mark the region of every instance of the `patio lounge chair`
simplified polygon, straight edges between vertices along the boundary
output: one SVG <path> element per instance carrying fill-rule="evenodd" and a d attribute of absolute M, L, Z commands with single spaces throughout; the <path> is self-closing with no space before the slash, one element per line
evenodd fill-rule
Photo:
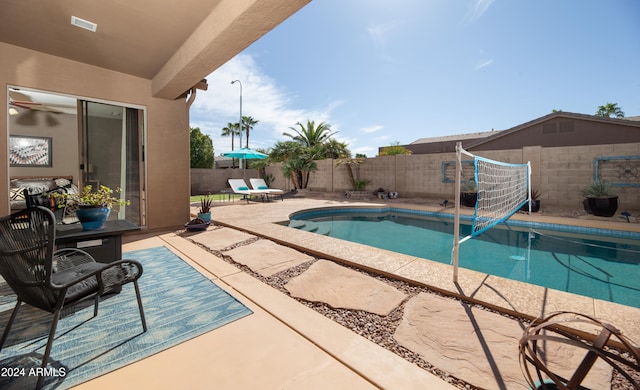
<path fill-rule="evenodd" d="M 264 180 L 265 179 L 257 178 L 250 178 L 250 182 L 253 189 L 255 190 L 259 190 L 266 191 L 268 192 L 267 196 L 272 195 L 280 196 L 281 200 L 283 200 L 284 191 L 280 189 L 275 189 L 269 188 Z"/>
<path fill-rule="evenodd" d="M 54 251 L 56 222 L 53 213 L 44 207 L 32 207 L 4 217 L 0 218 L 0 274 L 17 297 L 17 302 L 5 327 L 0 344 L 0 351 L 7 339 L 12 325 L 23 302 L 30 305 L 53 314 L 53 318 L 41 366 L 46 369 L 54 339 L 56 329 L 62 310 L 90 298 L 94 299 L 94 318 L 97 314 L 100 296 L 106 293 L 115 292 L 123 285 L 132 282 L 135 288 L 143 331 L 147 330 L 140 293 L 137 281 L 143 273 L 142 264 L 133 260 L 120 260 L 110 263 L 98 263 L 86 252 L 73 248 L 66 248 Z M 41 373 L 38 379 L 37 388 L 41 387 L 44 377 Z"/>
<path fill-rule="evenodd" d="M 264 190 L 253 190 L 248 187 L 246 183 L 243 179 L 228 179 L 229 184 L 234 193 L 243 195 L 245 199 L 249 202 L 250 197 L 260 197 L 263 201 L 267 198 L 268 192 Z"/>

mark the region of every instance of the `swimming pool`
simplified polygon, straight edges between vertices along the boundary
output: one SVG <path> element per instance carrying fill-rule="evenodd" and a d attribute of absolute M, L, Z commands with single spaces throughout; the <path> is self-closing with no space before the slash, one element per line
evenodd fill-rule
<path fill-rule="evenodd" d="M 559 225 L 555 225 L 509 220 L 460 245 L 459 263 L 460 267 L 524 282 L 640 308 L 640 233 Z M 289 226 L 333 237 L 444 263 L 450 265 L 453 236 L 453 217 L 449 214 L 394 208 L 334 208 L 299 212 L 291 215 Z M 461 223 L 461 237 L 471 234 L 470 217 L 463 216 Z"/>

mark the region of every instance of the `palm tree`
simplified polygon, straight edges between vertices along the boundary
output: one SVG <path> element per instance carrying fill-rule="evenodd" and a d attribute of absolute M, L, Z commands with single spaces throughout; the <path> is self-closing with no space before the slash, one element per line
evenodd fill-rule
<path fill-rule="evenodd" d="M 238 128 L 238 124 L 236 123 L 228 123 L 227 126 L 222 129 L 221 137 L 222 136 L 231 136 L 232 140 L 231 150 L 233 151 L 234 149 L 234 141 L 235 135 L 239 134 Z"/>
<path fill-rule="evenodd" d="M 271 163 L 271 158 L 267 157 L 269 158 L 247 160 L 247 167 L 250 169 L 254 169 L 258 171 L 258 176 L 264 179 L 266 176 L 266 169 Z M 265 149 L 257 148 L 256 151 L 269 155 L 270 151 Z M 266 184 L 269 185 L 269 183 Z"/>
<path fill-rule="evenodd" d="M 302 144 L 307 147 L 311 148 L 322 145 L 326 141 L 337 132 L 330 132 L 330 125 L 324 122 L 321 122 L 316 126 L 314 121 L 308 120 L 307 121 L 306 127 L 299 122 L 295 124 L 301 129 L 293 127 L 289 128 L 295 132 L 295 135 L 285 132 L 283 134 Z"/>
<path fill-rule="evenodd" d="M 352 168 L 353 166 L 357 167 L 362 163 L 364 159 L 362 157 L 358 157 L 352 158 L 350 155 L 339 158 L 334 165 L 338 166 L 343 165 L 345 166 L 350 183 L 353 190 L 358 190 L 358 185 L 357 187 L 356 179 L 354 176 Z"/>
<path fill-rule="evenodd" d="M 346 146 L 347 145 L 329 138 L 337 132 L 331 132 L 330 125 L 324 122 L 320 122 L 316 127 L 315 121 L 307 120 L 306 126 L 299 122 L 295 124 L 299 127 L 290 127 L 293 133 L 285 132 L 282 134 L 292 139 L 291 141 L 280 142 L 276 144 L 270 155 L 274 160 L 283 162 L 282 171 L 284 175 L 292 180 L 294 187 L 302 189 L 307 188 L 311 172 L 317 169 L 317 165 L 313 160 L 327 158 L 337 158 L 351 155 Z"/>
<path fill-rule="evenodd" d="M 348 158 L 351 156 L 351 153 L 347 147 L 346 143 L 340 142 L 332 138 L 323 143 L 321 148 L 321 152 L 322 158 L 329 158 L 333 159 Z"/>
<path fill-rule="evenodd" d="M 225 137 L 230 135 L 232 139 L 232 143 L 231 148 L 232 152 L 234 149 L 234 141 L 235 135 L 239 135 L 238 124 L 236 123 L 228 123 L 227 126 L 222 129 L 222 130 L 221 136 Z M 232 166 L 235 167 L 235 159 L 232 159 Z"/>
<path fill-rule="evenodd" d="M 243 116 L 242 119 L 243 130 L 246 130 L 246 143 L 245 147 L 249 149 L 249 136 L 250 130 L 254 129 L 253 128 L 259 121 L 255 120 L 253 117 L 249 116 Z"/>
<path fill-rule="evenodd" d="M 311 170 L 314 171 L 317 169 L 317 165 L 313 160 L 318 157 L 313 148 L 309 148 L 303 145 L 299 142 L 292 141 L 277 142 L 269 154 L 269 158 L 275 162 L 282 162 L 282 168 L 283 175 L 291 180 L 295 189 L 303 189 L 307 187 Z"/>
<path fill-rule="evenodd" d="M 622 108 L 618 107 L 617 103 L 609 103 L 608 101 L 605 105 L 601 106 L 598 107 L 598 110 L 595 115 L 598 116 L 610 118 L 612 116 L 610 115 L 615 115 L 617 119 L 618 118 L 624 118 L 624 112 L 620 109 Z"/>

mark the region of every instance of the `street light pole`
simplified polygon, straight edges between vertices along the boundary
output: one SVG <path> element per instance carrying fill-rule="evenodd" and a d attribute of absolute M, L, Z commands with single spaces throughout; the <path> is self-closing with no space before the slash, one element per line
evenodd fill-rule
<path fill-rule="evenodd" d="M 239 133 L 239 145 L 241 149 L 242 147 L 242 84 L 239 80 L 238 80 L 231 81 L 231 84 L 235 84 L 236 82 L 239 84 L 240 88 L 240 98 L 239 100 L 240 104 Z M 243 167 L 243 159 L 240 159 L 240 163 L 242 169 Z"/>
<path fill-rule="evenodd" d="M 242 148 L 242 100 L 242 84 L 239 80 L 235 80 L 230 83 L 233 84 L 238 83 L 240 87 L 240 98 L 239 96 L 240 108 L 239 128 L 240 136 L 240 148 Z"/>

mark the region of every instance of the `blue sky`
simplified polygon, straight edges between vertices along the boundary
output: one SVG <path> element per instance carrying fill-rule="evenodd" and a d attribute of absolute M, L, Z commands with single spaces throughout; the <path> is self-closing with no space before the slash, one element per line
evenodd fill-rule
<path fill-rule="evenodd" d="M 228 122 L 238 122 L 240 87 L 230 81 L 238 79 L 242 81 L 243 113 L 259 121 L 250 135 L 249 143 L 252 148 L 269 148 L 279 141 L 288 140 L 281 134 L 299 122 L 306 123 L 307 119 L 327 122 L 352 152 L 375 156 L 379 147 L 393 143 L 408 144 L 420 138 L 507 129 L 558 110 L 594 115 L 598 106 L 608 102 L 617 103 L 628 116 L 640 116 L 640 0 L 314 0 L 207 77 L 209 88 L 206 92 L 199 91 L 191 110 L 191 127 L 198 127 L 212 138 L 216 156 L 231 149 L 231 139 L 219 135 Z"/>

